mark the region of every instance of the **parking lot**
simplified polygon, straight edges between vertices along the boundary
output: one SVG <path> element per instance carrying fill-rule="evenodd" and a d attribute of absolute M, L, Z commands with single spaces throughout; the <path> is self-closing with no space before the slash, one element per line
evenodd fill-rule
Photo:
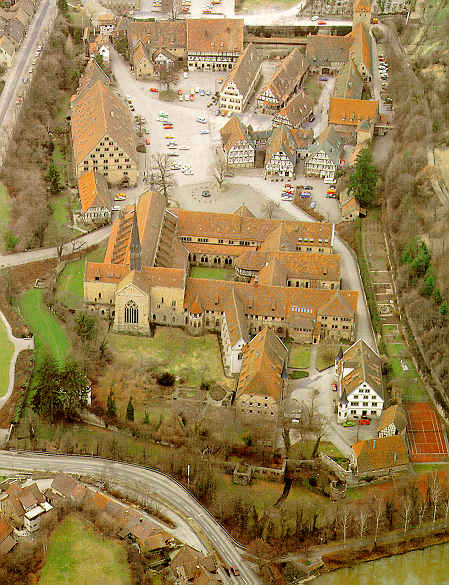
<path fill-rule="evenodd" d="M 193 18 L 211 18 L 234 17 L 235 13 L 235 4 L 234 0 L 222 0 L 217 4 L 213 4 L 211 0 L 190 0 L 190 12 L 181 11 L 178 17 Z M 167 14 L 161 10 L 158 0 L 141 0 L 141 8 L 139 12 L 141 14 L 158 19 L 166 18 Z M 203 10 L 210 10 L 210 13 L 204 13 Z"/>

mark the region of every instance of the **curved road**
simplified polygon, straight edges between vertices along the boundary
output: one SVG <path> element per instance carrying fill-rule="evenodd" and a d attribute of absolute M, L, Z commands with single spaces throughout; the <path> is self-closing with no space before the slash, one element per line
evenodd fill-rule
<path fill-rule="evenodd" d="M 89 457 L 39 454 L 31 453 L 0 451 L 0 469 L 7 471 L 24 471 L 29 472 L 40 471 L 74 473 L 91 476 L 100 479 L 109 479 L 126 491 L 127 487 L 137 490 L 141 485 L 145 495 L 149 497 L 153 494 L 163 501 L 167 501 L 169 507 L 177 510 L 179 515 L 194 522 L 202 534 L 206 536 L 227 565 L 237 566 L 240 571 L 240 578 L 231 577 L 232 584 L 256 585 L 259 581 L 255 575 L 242 560 L 237 546 L 232 540 L 229 535 L 201 504 L 182 486 L 168 476 L 157 471 L 125 463 L 113 462 L 105 459 Z"/>

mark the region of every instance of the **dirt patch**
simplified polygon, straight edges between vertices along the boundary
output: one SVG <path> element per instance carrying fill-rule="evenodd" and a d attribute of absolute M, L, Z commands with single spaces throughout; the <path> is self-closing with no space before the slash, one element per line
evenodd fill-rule
<path fill-rule="evenodd" d="M 355 251 L 355 242 L 356 226 L 354 222 L 343 222 L 336 225 L 336 231 L 339 237 L 343 240 Z"/>

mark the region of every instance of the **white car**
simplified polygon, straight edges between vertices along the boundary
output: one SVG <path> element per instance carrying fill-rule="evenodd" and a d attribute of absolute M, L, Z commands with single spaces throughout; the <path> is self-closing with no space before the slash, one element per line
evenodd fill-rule
<path fill-rule="evenodd" d="M 205 124 L 206 122 L 207 124 L 207 120 L 206 118 L 202 116 L 198 116 L 196 119 L 197 122 Z"/>
<path fill-rule="evenodd" d="M 190 146 L 184 145 L 182 146 L 181 147 L 180 145 L 179 150 L 189 150 L 190 148 Z"/>
<path fill-rule="evenodd" d="M 200 130 L 200 134 L 202 135 L 207 134 L 209 134 L 209 130 L 205 129 L 201 129 L 203 130 Z"/>
<path fill-rule="evenodd" d="M 168 149 L 177 149 L 177 146 L 174 144 L 169 144 L 168 147 Z"/>
<path fill-rule="evenodd" d="M 315 21 L 319 20 L 319 16 L 315 15 L 311 17 L 311 21 Z"/>
<path fill-rule="evenodd" d="M 188 175 L 192 175 L 194 174 L 192 170 L 193 169 L 185 169 L 187 170 L 183 171 L 183 174 Z"/>

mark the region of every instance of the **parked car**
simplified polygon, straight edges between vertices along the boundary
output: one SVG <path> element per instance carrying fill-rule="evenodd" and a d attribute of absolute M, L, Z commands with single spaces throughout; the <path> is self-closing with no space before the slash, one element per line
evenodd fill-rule
<path fill-rule="evenodd" d="M 184 79 L 187 79 L 189 75 L 188 72 L 183 72 L 183 75 Z"/>
<path fill-rule="evenodd" d="M 174 157 L 177 156 L 175 157 L 179 156 L 179 153 L 175 152 L 168 152 L 167 155 L 168 156 Z"/>
<path fill-rule="evenodd" d="M 309 198 L 311 197 L 311 193 L 308 191 L 303 191 L 302 193 L 301 191 L 300 197 L 303 198 Z"/>
<path fill-rule="evenodd" d="M 184 145 L 183 145 L 179 147 L 179 150 L 189 150 L 190 148 L 190 146 Z"/>
<path fill-rule="evenodd" d="M 347 420 L 343 423 L 343 427 L 351 427 L 356 425 L 355 421 Z"/>
<path fill-rule="evenodd" d="M 334 383 L 332 383 L 332 391 L 337 391 L 337 385 L 334 381 Z"/>
<path fill-rule="evenodd" d="M 359 425 L 370 425 L 370 419 L 363 417 L 358 422 Z"/>
<path fill-rule="evenodd" d="M 311 21 L 317 21 L 319 20 L 319 16 L 315 15 L 311 17 Z"/>
<path fill-rule="evenodd" d="M 209 190 L 203 190 L 201 194 L 203 198 L 204 197 L 207 198 L 211 196 L 211 194 Z"/>
<path fill-rule="evenodd" d="M 164 124 L 163 127 L 163 129 L 173 129 L 173 125 L 171 124 Z"/>
<path fill-rule="evenodd" d="M 220 111 L 218 108 L 215 112 L 215 116 L 219 116 L 220 115 Z"/>
<path fill-rule="evenodd" d="M 149 135 L 150 134 L 150 130 L 147 128 L 146 127 L 144 131 L 146 135 Z"/>
<path fill-rule="evenodd" d="M 201 129 L 203 130 L 200 130 L 200 134 L 209 134 L 209 130 L 205 129 Z"/>
<path fill-rule="evenodd" d="M 174 136 L 170 135 L 166 135 L 165 138 L 169 140 L 174 139 Z"/>
<path fill-rule="evenodd" d="M 326 198 L 331 198 L 335 199 L 337 198 L 337 194 L 335 193 L 327 193 L 326 196 Z"/>
<path fill-rule="evenodd" d="M 313 186 L 311 185 L 306 185 L 304 188 L 304 190 L 313 190 Z"/>
<path fill-rule="evenodd" d="M 201 89 L 200 92 L 200 96 L 205 96 L 205 91 Z"/>
<path fill-rule="evenodd" d="M 207 119 L 205 117 L 201 116 L 197 116 L 196 121 L 200 123 L 205 124 L 207 123 Z"/>
<path fill-rule="evenodd" d="M 152 87 L 151 89 L 150 87 L 150 92 L 154 93 L 158 93 L 159 92 L 158 88 L 156 88 Z"/>
<path fill-rule="evenodd" d="M 328 81 L 328 77 L 324 76 L 320 76 L 319 80 L 322 81 Z"/>
<path fill-rule="evenodd" d="M 315 201 L 311 201 L 310 206 L 311 209 L 314 209 L 316 207 L 316 203 Z"/>
<path fill-rule="evenodd" d="M 194 174 L 192 170 L 193 169 L 188 169 L 184 171 L 183 170 L 183 174 L 188 175 L 192 175 Z"/>
<path fill-rule="evenodd" d="M 145 143 L 146 141 L 146 145 L 150 145 L 150 139 L 148 138 L 146 138 Z"/>
<path fill-rule="evenodd" d="M 321 26 L 323 25 L 326 25 L 327 23 L 326 21 L 322 20 L 321 20 L 316 23 Z"/>

